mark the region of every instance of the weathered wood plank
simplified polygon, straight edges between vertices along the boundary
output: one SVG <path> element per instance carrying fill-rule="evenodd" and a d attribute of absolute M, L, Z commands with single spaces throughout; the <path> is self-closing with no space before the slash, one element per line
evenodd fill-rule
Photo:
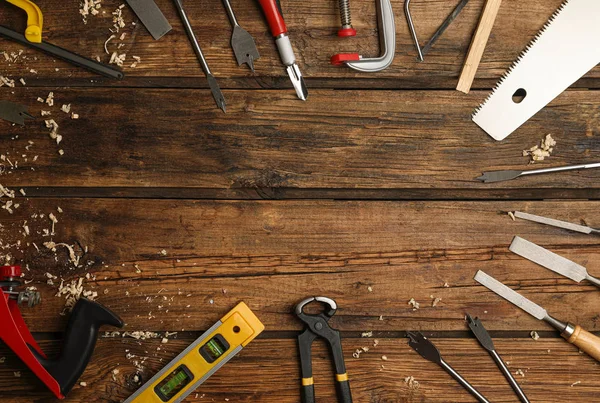
<path fill-rule="evenodd" d="M 394 2 L 397 34 L 396 57 L 391 67 L 375 75 L 367 75 L 329 65 L 329 57 L 338 52 L 358 51 L 367 56 L 378 55 L 378 37 L 375 18 L 375 2 L 371 0 L 352 0 L 353 26 L 359 31 L 356 38 L 341 40 L 335 34 L 340 25 L 336 1 L 328 0 L 297 3 L 283 2 L 283 8 L 301 68 L 311 87 L 357 87 L 363 81 L 382 79 L 377 86 L 383 88 L 454 88 L 483 4 L 483 0 L 473 0 L 426 57 L 425 63 L 419 64 L 408 31 L 401 2 Z M 240 22 L 255 38 L 262 57 L 256 63 L 257 74 L 253 75 L 246 67 L 237 67 L 230 46 L 230 27 L 220 2 L 204 0 L 185 4 L 210 66 L 225 88 L 256 88 L 291 87 L 256 1 L 237 2 L 233 5 Z M 122 30 L 128 34 L 123 41 L 113 40 L 108 46 L 110 52 L 117 50 L 117 43 L 124 43 L 119 53 L 127 53 L 126 73 L 134 79 L 123 81 L 121 85 L 151 85 L 151 81 L 135 80 L 136 77 L 170 77 L 175 84 L 180 77 L 198 77 L 202 74 L 172 4 L 169 0 L 159 0 L 159 5 L 175 29 L 160 41 L 154 41 L 139 22 L 133 27 L 130 22 L 137 21 L 128 7 L 124 7 L 123 13 L 127 26 Z M 532 0 L 525 2 L 507 2 L 502 8 L 482 62 L 474 88 L 489 87 L 497 81 L 559 5 L 561 0 Z M 88 24 L 84 25 L 78 10 L 80 2 L 73 0 L 68 2 L 46 1 L 42 6 L 44 12 L 46 39 L 67 48 L 89 56 L 101 56 L 104 61 L 109 59 L 103 48 L 113 23 L 111 13 L 122 3 L 112 0 L 104 1 L 101 15 L 89 18 Z M 60 62 L 54 62 L 31 51 L 27 51 L 28 60 L 10 65 L 1 62 L 0 69 L 6 76 L 23 77 L 32 85 L 75 83 L 82 85 L 95 85 L 96 77 Z M 452 9 L 456 3 L 425 0 L 411 6 L 421 43 L 425 43 Z M 9 5 L 2 4 L 2 13 L 9 16 L 2 22 L 20 30 L 25 24 L 24 14 Z M 588 75 L 595 80 L 582 84 L 598 87 L 600 68 Z M 0 48 L 13 51 L 23 48 L 2 40 Z M 187 85 L 207 87 L 204 80 L 183 81 Z M 134 54 L 143 60 L 135 69 L 129 68 Z M 31 67 L 37 70 L 39 75 L 27 73 Z M 167 81 L 154 81 L 159 85 L 165 85 Z"/>
<path fill-rule="evenodd" d="M 470 112 L 486 96 L 481 91 L 464 98 L 453 92 L 411 91 L 313 91 L 310 102 L 298 102 L 294 93 L 276 91 L 226 91 L 229 113 L 223 114 L 215 106 L 212 98 L 206 90 L 155 90 L 121 89 L 116 97 L 114 89 L 55 89 L 56 106 L 52 108 L 34 101 L 39 96 L 46 97 L 46 90 L 17 88 L 9 99 L 29 105 L 33 114 L 39 116 L 41 110 L 52 110 L 63 138 L 59 147 L 50 139 L 42 117 L 23 128 L 0 122 L 5 134 L 3 152 L 19 165 L 13 170 L 6 161 L 2 163 L 11 174 L 0 179 L 3 184 L 15 187 L 148 187 L 243 188 L 344 188 L 426 190 L 445 196 L 451 193 L 448 189 L 492 190 L 507 189 L 527 189 L 524 198 L 533 189 L 547 189 L 544 198 L 564 197 L 564 193 L 554 194 L 554 189 L 598 189 L 600 171 L 573 172 L 526 178 L 499 184 L 482 184 L 473 179 L 485 170 L 529 168 L 521 152 L 537 143 L 549 132 L 559 141 L 552 157 L 538 166 L 600 161 L 596 138 L 600 129 L 597 95 L 594 91 L 568 91 L 503 142 L 495 142 L 471 121 Z M 58 108 L 68 102 L 81 118 L 72 120 Z M 27 151 L 28 140 L 36 143 Z M 57 149 L 63 149 L 65 154 L 60 156 Z"/>
<path fill-rule="evenodd" d="M 373 348 L 373 339 L 357 339 L 345 338 L 343 345 L 354 401 L 368 403 L 391 402 L 427 403 L 444 402 L 473 402 L 473 398 L 437 366 L 424 360 L 409 348 L 405 339 L 379 339 L 379 344 Z M 299 402 L 299 370 L 296 341 L 292 340 L 272 339 L 259 339 L 252 343 L 210 379 L 185 401 L 212 401 L 282 403 Z M 597 363 L 559 339 L 496 339 L 495 344 L 514 374 L 520 368 L 526 377 L 515 376 L 532 402 L 563 402 L 566 395 L 570 402 L 586 402 L 595 400 L 599 386 Z M 76 386 L 69 396 L 70 402 L 120 402 L 137 389 L 132 380 L 136 373 L 144 380 L 150 377 L 190 343 L 192 339 L 172 340 L 166 345 L 154 340 L 139 342 L 129 339 L 104 339 L 99 342 L 92 360 L 81 380 L 87 383 L 86 387 Z M 488 398 L 494 402 L 517 402 L 517 399 L 489 356 L 474 340 L 458 339 L 434 339 L 445 359 Z M 54 401 L 16 357 L 1 347 L 0 355 L 7 356 L 6 362 L 0 365 L 0 386 L 2 400 L 17 403 L 34 401 L 42 403 Z M 323 345 L 316 343 L 313 355 L 317 400 L 331 402 L 336 400 L 329 356 Z M 352 357 L 352 351 L 363 346 L 371 346 L 370 350 L 356 359 Z M 411 389 L 403 380 L 412 375 L 420 385 L 418 389 Z M 57 353 L 57 342 L 43 342 L 41 347 Z M 141 372 L 134 366 L 133 361 L 140 361 L 140 357 L 148 357 Z M 15 379 L 12 373 L 21 370 L 21 378 Z M 113 380 L 112 371 L 116 367 L 120 370 Z M 137 356 L 127 359 L 127 353 Z"/>
<path fill-rule="evenodd" d="M 32 309 L 23 309 L 27 321 L 35 331 L 62 331 L 66 322 L 58 317 L 65 300 L 53 297 L 61 277 L 68 281 L 91 273 L 97 278 L 84 281 L 84 288 L 98 292 L 100 300 L 122 316 L 130 329 L 196 331 L 212 324 L 205 311 L 220 312 L 244 299 L 272 331 L 297 330 L 301 327 L 291 314 L 294 304 L 309 295 L 322 294 L 335 298 L 341 308 L 334 322 L 344 331 L 403 331 L 413 329 L 435 331 L 464 330 L 464 312 L 482 316 L 491 330 L 542 331 L 551 328 L 524 314 L 474 282 L 471 277 L 481 268 L 517 289 L 563 319 L 576 322 L 592 331 L 597 331 L 597 308 L 600 296 L 592 285 L 573 283 L 510 253 L 507 249 L 514 235 L 519 235 L 587 266 L 592 274 L 600 272 L 596 256 L 599 246 L 597 239 L 522 221 L 514 222 L 503 212 L 516 209 L 545 214 L 575 222 L 584 219 L 593 226 L 599 202 L 336 202 L 328 201 L 238 202 L 130 200 L 15 199 L 22 204 L 11 216 L 3 212 L 2 253 L 30 265 L 26 277 L 43 293 L 44 303 Z M 83 267 L 74 270 L 66 248 L 58 246 L 56 254 L 41 245 L 49 239 L 73 245 Z M 47 214 L 53 210 L 58 219 L 55 236 L 44 236 L 43 230 L 52 227 L 49 218 L 31 218 L 33 212 Z M 53 286 L 46 285 L 46 271 L 59 277 Z M 407 303 L 413 297 L 422 307 L 414 311 Z M 442 298 L 440 305 L 432 307 L 432 296 Z M 23 236 L 25 219 L 31 235 Z M 55 212 L 58 205 L 65 213 Z"/>

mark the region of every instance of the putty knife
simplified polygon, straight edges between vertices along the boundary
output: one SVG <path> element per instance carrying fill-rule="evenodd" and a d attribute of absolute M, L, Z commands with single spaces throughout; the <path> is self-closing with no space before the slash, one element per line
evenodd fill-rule
<path fill-rule="evenodd" d="M 520 237 L 516 236 L 509 248 L 510 251 L 559 274 L 578 282 L 584 280 L 588 280 L 600 288 L 600 280 L 588 274 L 587 269 L 584 267 L 561 256 Z"/>

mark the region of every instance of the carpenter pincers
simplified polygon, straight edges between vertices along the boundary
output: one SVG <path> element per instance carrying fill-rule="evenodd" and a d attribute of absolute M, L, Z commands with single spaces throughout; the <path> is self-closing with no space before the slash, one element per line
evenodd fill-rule
<path fill-rule="evenodd" d="M 32 115 L 27 112 L 27 108 L 25 106 L 7 101 L 0 101 L 0 118 L 19 125 L 24 126 L 25 122 L 25 119 L 35 119 Z"/>
<path fill-rule="evenodd" d="M 301 395 L 302 399 L 302 403 L 315 403 L 314 382 L 312 371 L 312 361 L 311 357 L 312 349 L 312 344 L 316 339 L 320 337 L 326 340 L 332 352 L 336 375 L 336 387 L 338 398 L 341 403 L 352 403 L 352 397 L 344 360 L 340 334 L 338 330 L 331 328 L 328 323 L 331 318 L 336 313 L 337 305 L 335 301 L 326 297 L 309 297 L 296 305 L 295 312 L 298 317 L 306 326 L 305 331 L 298 336 L 298 343 L 300 356 L 302 379 Z M 308 314 L 304 312 L 304 307 L 313 302 L 320 302 L 328 307 L 320 314 Z"/>

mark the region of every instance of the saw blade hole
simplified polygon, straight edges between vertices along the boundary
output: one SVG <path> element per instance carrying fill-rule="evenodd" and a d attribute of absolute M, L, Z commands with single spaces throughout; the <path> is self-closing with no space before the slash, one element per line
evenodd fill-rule
<path fill-rule="evenodd" d="M 513 94 L 512 98 L 513 102 L 519 104 L 525 99 L 527 95 L 527 91 L 525 89 L 521 88 L 520 88 Z"/>

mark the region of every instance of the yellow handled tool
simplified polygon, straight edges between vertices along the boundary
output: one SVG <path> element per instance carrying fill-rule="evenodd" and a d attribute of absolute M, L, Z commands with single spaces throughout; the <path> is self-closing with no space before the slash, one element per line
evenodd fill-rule
<path fill-rule="evenodd" d="M 241 302 L 231 311 L 189 346 L 123 403 L 176 403 L 180 402 L 220 368 L 224 365 L 264 330 L 264 326 L 247 305 Z"/>
<path fill-rule="evenodd" d="M 27 27 L 24 34 L 27 40 L 34 43 L 42 43 L 43 14 L 40 8 L 30 0 L 5 0 L 8 2 L 24 10 L 27 14 Z"/>

